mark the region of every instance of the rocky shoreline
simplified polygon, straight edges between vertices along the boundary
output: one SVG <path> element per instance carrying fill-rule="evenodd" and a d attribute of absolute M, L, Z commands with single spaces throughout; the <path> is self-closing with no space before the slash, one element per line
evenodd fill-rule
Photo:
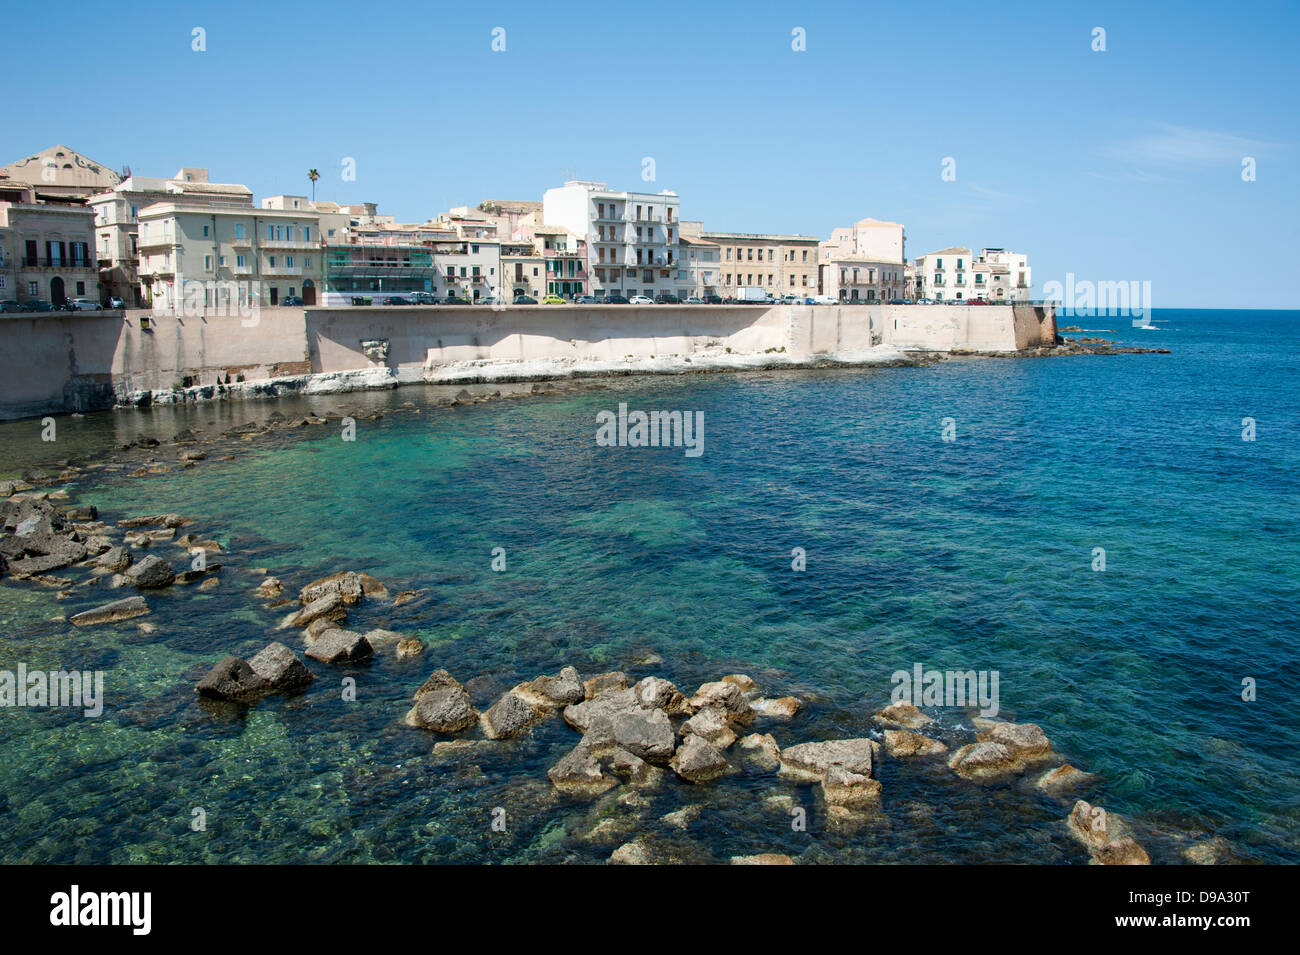
<path fill-rule="evenodd" d="M 504 690 L 488 705 L 476 706 L 467 684 L 440 666 L 414 688 L 407 707 L 393 712 L 392 721 L 431 736 L 431 756 L 439 760 L 471 759 L 533 733 L 551 719 L 575 733 L 573 747 L 545 772 L 557 799 L 599 806 L 617 805 L 630 836 L 611 852 L 610 863 L 670 863 L 680 860 L 671 849 L 639 834 L 647 793 L 674 786 L 702 794 L 731 785 L 734 777 L 809 786 L 819 810 L 832 824 L 851 828 L 878 824 L 889 798 L 879 771 L 882 764 L 942 766 L 959 782 L 975 786 L 1019 786 L 1061 805 L 1061 826 L 1092 864 L 1148 864 L 1151 858 L 1137 839 L 1141 827 L 1080 798 L 1099 786 L 1099 778 L 1072 766 L 1035 723 L 985 719 L 968 712 L 956 726 L 942 723 L 910 703 L 894 703 L 869 714 L 870 735 L 810 739 L 798 729 L 808 702 L 790 694 L 767 693 L 748 675 L 730 672 L 687 691 L 655 673 L 633 680 L 621 669 L 583 677 L 575 666 L 561 666 L 554 675 L 542 675 Z M 84 588 L 131 589 L 134 593 L 71 616 L 67 623 L 78 628 L 116 624 L 151 614 L 150 594 L 192 583 L 201 591 L 221 585 L 220 543 L 195 533 L 194 521 L 180 514 L 148 514 L 105 523 L 96 508 L 5 487 L 10 493 L 0 505 L 0 586 L 21 582 L 55 590 L 57 599 L 68 599 Z M 205 706 L 253 708 L 268 696 L 302 694 L 319 676 L 318 667 L 364 668 L 382 656 L 416 668 L 428 654 L 423 640 L 377 625 L 349 628 L 349 617 L 425 599 L 424 591 L 391 592 L 385 583 L 362 571 L 345 570 L 310 581 L 293 593 L 261 567 L 244 569 L 261 580 L 248 588 L 250 601 L 282 614 L 278 629 L 283 635 L 246 660 L 230 654 L 215 662 L 194 688 Z M 1226 856 L 1216 840 L 1183 839 L 1182 862 L 1217 862 Z M 757 844 L 752 854 L 730 858 L 733 864 L 794 864 L 792 857 Z M 788 815 L 800 808 L 791 797 L 774 791 L 763 803 Z M 684 829 L 705 807 L 693 801 L 668 825 Z M 189 567 L 166 555 L 169 547 L 179 549 Z M 135 626 L 147 635 L 154 628 L 143 620 Z M 602 809 L 597 826 L 612 826 Z"/>

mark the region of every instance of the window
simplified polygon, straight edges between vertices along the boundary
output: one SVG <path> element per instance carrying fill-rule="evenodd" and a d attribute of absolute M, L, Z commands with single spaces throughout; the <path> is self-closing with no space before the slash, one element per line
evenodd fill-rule
<path fill-rule="evenodd" d="M 28 284 L 28 295 L 35 297 L 38 293 L 38 283 L 34 281 L 30 281 Z"/>
<path fill-rule="evenodd" d="M 76 284 L 76 292 L 77 296 L 84 296 L 86 293 L 86 286 L 84 281 L 77 281 Z"/>
<path fill-rule="evenodd" d="M 303 238 L 303 242 L 310 242 L 310 226 L 303 226 L 302 229 Z"/>
<path fill-rule="evenodd" d="M 275 268 L 277 263 L 276 262 L 276 257 L 272 255 L 268 257 L 269 268 Z"/>
<path fill-rule="evenodd" d="M 204 255 L 204 271 L 211 271 L 212 267 L 212 257 L 209 255 Z"/>
<path fill-rule="evenodd" d="M 242 270 L 245 266 L 245 256 L 241 254 L 236 256 L 236 267 Z"/>
<path fill-rule="evenodd" d="M 202 228 L 202 234 L 204 238 L 209 237 L 209 226 L 205 224 Z"/>
<path fill-rule="evenodd" d="M 289 269 L 294 267 L 294 256 L 286 256 L 286 265 Z"/>
<path fill-rule="evenodd" d="M 242 240 L 245 236 L 245 226 L 241 223 L 235 225 L 235 238 Z"/>
<path fill-rule="evenodd" d="M 311 268 L 311 257 L 307 255 L 304 259 L 304 268 L 309 269 Z"/>
<path fill-rule="evenodd" d="M 267 229 L 267 241 L 274 241 L 275 237 L 275 226 L 271 224 L 268 224 Z"/>
<path fill-rule="evenodd" d="M 224 268 L 226 265 L 226 256 L 222 255 L 218 257 L 218 263 L 219 267 Z"/>

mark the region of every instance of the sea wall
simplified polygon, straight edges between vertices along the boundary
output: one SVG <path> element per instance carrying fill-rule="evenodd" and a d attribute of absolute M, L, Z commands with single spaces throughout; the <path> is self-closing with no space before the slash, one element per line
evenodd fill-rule
<path fill-rule="evenodd" d="M 432 379 L 449 370 L 486 363 L 508 369 L 512 363 L 570 363 L 588 368 L 621 361 L 634 370 L 636 361 L 654 362 L 703 354 L 733 357 L 779 355 L 790 363 L 864 354 L 881 345 L 907 350 L 1011 351 L 1054 343 L 1056 331 L 1051 310 L 1028 306 L 611 306 L 262 308 L 256 316 L 210 314 L 189 316 L 141 311 L 7 315 L 0 319 L 0 418 L 109 408 L 143 393 L 203 386 L 207 398 L 225 383 L 356 372 L 387 374 L 399 382 Z"/>

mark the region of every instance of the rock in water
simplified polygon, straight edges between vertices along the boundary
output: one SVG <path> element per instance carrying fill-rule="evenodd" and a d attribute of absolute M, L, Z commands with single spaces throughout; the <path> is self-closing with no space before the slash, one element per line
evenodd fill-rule
<path fill-rule="evenodd" d="M 151 610 L 142 596 L 135 596 L 107 604 L 72 616 L 69 622 L 77 626 L 95 625 L 118 621 L 149 614 Z"/>
<path fill-rule="evenodd" d="M 168 563 L 154 554 L 150 554 L 132 566 L 124 574 L 132 584 L 138 588 L 145 589 L 156 589 L 166 587 L 172 584 L 176 578 L 175 572 Z"/>
<path fill-rule="evenodd" d="M 1150 865 L 1150 859 L 1144 849 L 1128 834 L 1127 827 L 1120 818 L 1080 799 L 1075 804 L 1070 815 L 1066 820 L 1067 828 L 1073 836 L 1087 848 L 1092 864 L 1109 865 Z"/>
<path fill-rule="evenodd" d="M 357 663 L 369 661 L 373 656 L 373 649 L 363 635 L 350 631 L 335 629 L 322 633 L 307 650 L 305 655 L 326 663 L 341 663 L 348 662 Z"/>
<path fill-rule="evenodd" d="M 948 761 L 948 766 L 964 778 L 981 778 L 1021 771 L 1023 765 L 1007 747 L 999 743 L 988 741 L 980 741 L 962 747 L 955 751 Z"/>
<path fill-rule="evenodd" d="M 121 546 L 113 546 L 101 554 L 95 561 L 96 566 L 110 572 L 122 572 L 129 568 L 133 561 L 133 556 L 130 551 Z"/>
<path fill-rule="evenodd" d="M 879 711 L 873 715 L 873 720 L 880 725 L 911 729 L 918 729 L 934 721 L 914 705 L 906 702 L 897 702 Z"/>
<path fill-rule="evenodd" d="M 266 681 L 273 690 L 284 691 L 304 687 L 314 680 L 315 676 L 289 647 L 274 641 L 252 658 L 249 662 L 250 668 L 260 677 Z"/>
<path fill-rule="evenodd" d="M 610 691 L 627 689 L 626 675 L 620 671 L 612 671 L 605 673 L 599 674 L 585 681 L 584 686 L 586 699 L 591 700 L 598 696 Z"/>
<path fill-rule="evenodd" d="M 346 619 L 346 612 L 343 605 L 343 600 L 337 593 L 327 594 L 305 606 L 300 610 L 288 616 L 280 625 L 281 629 L 292 627 L 304 628 L 314 621 L 323 618 L 338 621 Z"/>
<path fill-rule="evenodd" d="M 439 669 L 432 674 L 416 692 L 413 698 L 415 703 L 404 719 L 408 725 L 447 733 L 460 731 L 472 725 L 480 717 L 465 689 L 446 669 Z"/>
<path fill-rule="evenodd" d="M 711 705 L 700 710 L 689 719 L 682 723 L 680 730 L 682 737 L 694 735 L 701 737 L 719 750 L 724 750 L 733 744 L 737 737 L 727 721 L 727 712 L 717 705 Z M 649 712 L 663 712 L 656 710 Z"/>
<path fill-rule="evenodd" d="M 947 752 L 947 748 L 943 743 L 909 730 L 885 730 L 884 735 L 884 746 L 889 755 L 898 758 L 939 755 Z"/>
<path fill-rule="evenodd" d="M 718 681 L 701 685 L 694 696 L 686 704 L 687 710 L 693 714 L 709 706 L 719 706 L 726 714 L 728 722 L 733 725 L 744 725 L 752 722 L 754 715 L 749 703 L 739 686 L 732 682 Z"/>
<path fill-rule="evenodd" d="M 729 767 L 727 761 L 722 753 L 700 736 L 690 735 L 673 755 L 670 766 L 678 776 L 692 783 L 702 783 L 717 778 L 726 772 Z"/>
<path fill-rule="evenodd" d="M 219 700 L 243 702 L 253 699 L 269 690 L 267 682 L 252 669 L 248 663 L 238 657 L 227 656 L 210 670 L 198 683 L 196 690 L 202 696 Z"/>
<path fill-rule="evenodd" d="M 802 782 L 821 782 L 830 768 L 838 766 L 856 774 L 871 776 L 876 743 L 867 738 L 850 739 L 805 743 L 785 748 L 780 755 L 780 773 L 782 777 Z"/>
<path fill-rule="evenodd" d="M 509 738 L 520 734 L 545 717 L 547 711 L 536 706 L 525 698 L 515 687 L 506 693 L 483 714 L 482 721 L 484 732 L 491 739 Z"/>
<path fill-rule="evenodd" d="M 1097 778 L 1094 774 L 1082 771 L 1068 764 L 1064 764 L 1049 771 L 1040 777 L 1036 783 L 1037 788 L 1050 793 L 1057 794 L 1068 790 L 1081 788 L 1095 783 Z"/>

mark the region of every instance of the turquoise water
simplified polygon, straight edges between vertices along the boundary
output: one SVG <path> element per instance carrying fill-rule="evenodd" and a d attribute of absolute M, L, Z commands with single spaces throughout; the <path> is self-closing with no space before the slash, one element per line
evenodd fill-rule
<path fill-rule="evenodd" d="M 1294 716 L 1297 664 L 1300 330 L 1297 313 L 1162 311 L 1158 331 L 1128 330 L 1117 317 L 1074 320 L 1127 343 L 1164 345 L 1172 355 L 952 361 L 924 368 L 782 372 L 617 380 L 598 390 L 449 409 L 428 408 L 422 389 L 282 403 L 281 410 L 387 407 L 349 443 L 328 427 L 252 441 L 233 459 L 145 479 L 98 477 L 76 492 L 108 518 L 180 510 L 228 548 L 218 590 L 179 588 L 151 597 L 153 634 L 125 624 L 77 632 L 55 619 L 123 594 L 78 590 L 72 599 L 0 583 L 0 664 L 105 669 L 109 707 L 99 721 L 55 711 L 2 711 L 0 862 L 252 861 L 600 861 L 636 831 L 654 834 L 688 860 L 777 850 L 811 861 L 1087 861 L 1058 824 L 1069 808 L 1024 784 L 968 784 L 938 766 L 882 763 L 882 817 L 854 829 L 821 815 L 812 790 L 746 773 L 700 788 L 668 782 L 635 806 L 555 797 L 544 773 L 577 739 L 558 721 L 455 760 L 433 757 L 429 735 L 397 725 L 412 691 L 439 665 L 468 682 L 481 707 L 513 683 L 565 665 L 663 675 L 686 688 L 735 670 L 811 702 L 792 723 L 766 725 L 782 744 L 869 733 L 869 714 L 888 702 L 895 669 L 998 669 L 1003 714 L 1039 723 L 1069 761 L 1102 777 L 1095 801 L 1136 820 L 1155 861 L 1176 862 L 1186 838 L 1220 838 L 1232 860 L 1300 861 L 1300 723 Z M 427 591 L 408 605 L 368 603 L 353 618 L 354 629 L 384 626 L 423 638 L 424 657 L 340 671 L 314 664 L 320 677 L 305 694 L 244 709 L 200 704 L 192 683 L 224 653 L 250 654 L 268 643 L 282 614 L 250 598 L 263 566 L 293 589 L 335 569 L 366 569 L 396 590 Z M 623 401 L 633 408 L 704 411 L 706 453 L 596 446 L 594 415 Z M 96 414 L 72 425 L 82 446 L 242 419 L 265 409 L 252 406 Z M 783 792 L 810 809 L 809 832 L 799 833 L 761 798 Z M 684 835 L 659 823 L 660 815 L 694 802 L 705 810 Z M 1 435 L 24 462 L 44 452 L 18 424 Z M 507 809 L 508 831 L 491 831 L 492 808 Z M 357 701 L 341 700 L 341 677 L 356 678 Z M 1258 680 L 1258 701 L 1240 700 L 1245 677 Z M 207 812 L 207 832 L 190 831 L 194 808 Z M 954 418 L 957 441 L 941 441 L 941 419 Z M 807 551 L 806 571 L 791 571 L 793 547 Z M 1257 440 L 1241 440 L 1245 416 L 1257 419 Z M 507 570 L 490 569 L 495 547 L 506 548 Z M 1106 549 L 1106 571 L 1092 570 L 1093 548 Z"/>

